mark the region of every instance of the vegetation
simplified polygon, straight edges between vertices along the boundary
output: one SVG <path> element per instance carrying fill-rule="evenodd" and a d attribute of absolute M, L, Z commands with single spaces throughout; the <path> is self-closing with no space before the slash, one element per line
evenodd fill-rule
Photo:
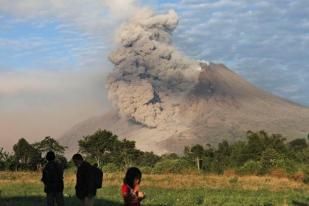
<path fill-rule="evenodd" d="M 261 206 L 268 205 L 279 206 L 292 205 L 293 200 L 304 203 L 309 203 L 309 186 L 286 178 L 279 178 L 267 176 L 260 177 L 254 176 L 249 176 L 237 177 L 233 175 L 227 175 L 181 174 L 144 174 L 142 179 L 141 186 L 147 197 L 143 203 L 146 206 L 177 206 L 200 205 L 227 206 L 252 205 Z M 0 190 L 1 192 L 0 205 L 9 206 L 23 206 L 44 205 L 44 198 L 43 185 L 40 181 L 40 172 L 0 172 Z M 118 206 L 123 205 L 119 190 L 122 183 L 123 173 L 105 173 L 103 188 L 98 191 L 96 205 L 103 205 Z M 74 206 L 79 204 L 77 199 L 74 195 L 75 175 L 72 170 L 66 170 L 65 175 L 65 197 L 66 205 L 70 206 Z"/>
<path fill-rule="evenodd" d="M 42 141 L 31 144 L 24 138 L 19 139 L 17 143 L 13 147 L 13 154 L 10 154 L 4 151 L 3 148 L 0 148 L 0 170 L 36 170 L 40 168 L 46 161 L 44 157 L 48 151 L 53 150 L 56 154 L 57 160 L 62 163 L 65 168 L 67 165 L 67 161 L 64 156 L 64 152 L 66 147 L 61 146 L 57 141 L 52 138 L 48 136 L 43 139 Z"/>
<path fill-rule="evenodd" d="M 308 137 L 287 142 L 283 136 L 278 134 L 268 134 L 264 131 L 256 132 L 248 131 L 246 140 L 230 143 L 222 140 L 215 148 L 211 145 L 194 145 L 185 147 L 182 155 L 172 153 L 158 156 L 150 152 L 139 151 L 135 146 L 135 142 L 125 139 L 120 140 L 117 136 L 107 130 L 99 130 L 93 134 L 85 137 L 79 141 L 79 149 L 89 162 L 96 163 L 102 167 L 104 172 L 104 183 L 103 189 L 99 190 L 97 204 L 114 206 L 122 205 L 119 189 L 123 176 L 123 170 L 130 166 L 139 166 L 143 172 L 142 186 L 147 197 L 143 205 L 149 206 L 162 205 L 224 205 L 228 206 L 239 205 L 294 205 L 291 203 L 300 202 L 304 205 L 309 204 L 309 150 Z M 56 153 L 57 159 L 66 165 L 66 160 L 63 155 L 66 148 L 50 137 L 45 137 L 42 141 L 31 144 L 23 137 L 13 146 L 13 154 L 9 153 L 0 148 L 0 170 L 12 170 L 0 172 L 0 205 L 17 206 L 43 205 L 44 200 L 43 186 L 40 180 L 41 173 L 37 170 L 45 163 L 44 157 L 47 151 L 52 150 Z M 66 205 L 76 205 L 79 203 L 74 196 L 75 174 L 71 163 L 65 173 L 65 197 Z"/>
<path fill-rule="evenodd" d="M 208 145 L 203 146 L 199 144 L 185 147 L 182 156 L 174 153 L 158 156 L 151 152 L 144 152 L 136 148 L 135 142 L 125 139 L 120 140 L 116 135 L 109 131 L 105 130 L 98 130 L 94 134 L 86 136 L 79 141 L 79 149 L 89 162 L 96 163 L 106 171 L 112 172 L 124 170 L 130 166 L 138 166 L 148 173 L 213 173 L 222 174 L 227 171 L 234 171 L 238 175 L 259 175 L 274 174 L 296 179 L 308 183 L 309 181 L 309 137 L 305 138 L 295 139 L 289 142 L 281 134 L 269 134 L 264 131 L 255 132 L 247 131 L 247 137 L 245 141 L 238 141 L 231 144 L 226 141 L 222 141 L 215 147 Z M 60 145 L 57 141 L 50 137 L 45 137 L 42 141 L 32 144 L 28 143 L 26 139 L 22 138 L 13 146 L 14 153 L 11 155 L 0 148 L 0 170 L 35 170 L 44 163 L 44 156 L 48 150 L 53 150 L 57 155 L 58 160 L 67 166 L 67 162 L 63 155 L 66 147 Z"/>

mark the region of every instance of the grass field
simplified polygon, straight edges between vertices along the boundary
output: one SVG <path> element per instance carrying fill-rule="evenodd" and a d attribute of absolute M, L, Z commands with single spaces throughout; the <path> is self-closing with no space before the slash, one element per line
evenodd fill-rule
<path fill-rule="evenodd" d="M 233 175 L 225 175 L 221 176 L 213 175 L 200 175 L 196 174 L 188 175 L 183 175 L 169 174 L 161 175 L 145 174 L 142 179 L 141 188 L 146 194 L 146 198 L 141 205 L 148 206 L 173 206 L 171 205 L 180 206 L 202 205 L 217 206 L 237 206 L 244 205 L 248 206 L 295 205 L 291 203 L 295 201 L 309 204 L 309 186 L 286 178 L 247 176 L 240 177 Z M 37 206 L 44 205 L 44 197 L 43 186 L 40 180 L 40 173 L 20 172 L 0 172 L 0 206 Z M 122 205 L 122 200 L 120 196 L 120 187 L 122 179 L 122 174 L 118 173 L 104 174 L 104 187 L 98 191 L 96 206 L 105 205 L 115 206 Z M 79 206 L 78 202 L 74 196 L 74 192 L 75 176 L 73 172 L 67 172 L 65 176 L 65 202 L 67 206 Z"/>

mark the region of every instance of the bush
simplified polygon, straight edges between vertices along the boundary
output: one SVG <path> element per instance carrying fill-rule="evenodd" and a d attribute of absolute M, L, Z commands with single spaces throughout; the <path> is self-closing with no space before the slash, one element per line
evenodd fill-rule
<path fill-rule="evenodd" d="M 238 178 L 239 177 L 235 176 L 231 178 L 230 177 L 229 182 L 230 184 L 234 185 L 238 183 Z"/>
<path fill-rule="evenodd" d="M 307 184 L 309 184 L 309 166 L 308 166 L 303 169 L 304 177 L 303 182 Z"/>
<path fill-rule="evenodd" d="M 293 161 L 289 159 L 285 159 L 283 168 L 284 168 L 286 172 L 290 175 L 291 175 L 297 172 L 298 170 L 297 164 Z"/>
<path fill-rule="evenodd" d="M 153 167 L 146 166 L 142 166 L 138 168 L 143 172 L 141 173 L 150 174 L 153 172 Z"/>
<path fill-rule="evenodd" d="M 262 166 L 260 162 L 251 160 L 250 160 L 246 162 L 245 163 L 245 164 L 236 170 L 237 173 L 241 175 L 246 175 L 251 174 L 256 175 L 260 174 L 261 170 L 262 170 Z"/>
<path fill-rule="evenodd" d="M 282 154 L 278 153 L 275 149 L 271 148 L 268 148 L 262 153 L 260 162 L 262 167 L 260 171 L 261 174 L 265 174 L 271 170 L 273 168 L 284 168 L 285 166 L 285 159 Z"/>
<path fill-rule="evenodd" d="M 116 172 L 121 170 L 121 168 L 117 165 L 113 163 L 108 163 L 102 166 L 102 170 L 105 172 Z"/>
<path fill-rule="evenodd" d="M 194 166 L 190 161 L 182 159 L 166 159 L 156 163 L 154 169 L 153 167 L 153 172 L 156 173 L 181 173 L 193 170 L 194 168 Z"/>

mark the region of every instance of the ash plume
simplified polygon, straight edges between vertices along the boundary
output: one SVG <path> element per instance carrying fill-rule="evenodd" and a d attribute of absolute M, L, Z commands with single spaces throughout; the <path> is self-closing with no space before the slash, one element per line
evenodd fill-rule
<path fill-rule="evenodd" d="M 149 127 L 157 127 L 162 123 L 176 119 L 180 109 L 179 106 L 186 94 L 197 84 L 199 75 L 201 68 L 198 62 L 192 60 L 186 57 L 178 51 L 172 44 L 172 33 L 175 29 L 178 23 L 178 17 L 175 11 L 171 10 L 167 14 L 155 15 L 150 9 L 144 9 L 138 13 L 125 25 L 120 29 L 117 40 L 117 48 L 114 52 L 110 54 L 109 58 L 115 67 L 112 73 L 108 77 L 108 84 L 109 98 L 118 110 L 120 114 L 130 119 Z"/>

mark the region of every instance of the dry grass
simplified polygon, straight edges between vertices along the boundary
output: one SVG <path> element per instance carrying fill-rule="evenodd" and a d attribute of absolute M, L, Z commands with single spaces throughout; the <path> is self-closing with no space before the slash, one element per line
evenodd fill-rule
<path fill-rule="evenodd" d="M 286 177 L 256 176 L 239 176 L 229 173 L 221 176 L 208 174 L 208 175 L 200 174 L 202 175 L 192 174 L 187 175 L 181 174 L 144 174 L 143 176 L 142 183 L 143 187 L 154 188 L 181 189 L 179 188 L 199 188 L 203 187 L 212 188 L 227 188 L 253 190 L 266 189 L 272 191 L 280 191 L 288 189 L 298 189 L 309 190 L 309 185 L 306 185 L 298 181 L 293 180 Z M 4 186 L 8 184 L 42 184 L 40 181 L 41 174 L 38 172 L 0 172 L 0 186 Z M 122 182 L 123 174 L 121 173 L 106 173 L 104 176 L 104 186 L 120 186 Z M 74 172 L 67 172 L 65 175 L 65 185 L 72 186 L 75 184 L 75 176 Z"/>

